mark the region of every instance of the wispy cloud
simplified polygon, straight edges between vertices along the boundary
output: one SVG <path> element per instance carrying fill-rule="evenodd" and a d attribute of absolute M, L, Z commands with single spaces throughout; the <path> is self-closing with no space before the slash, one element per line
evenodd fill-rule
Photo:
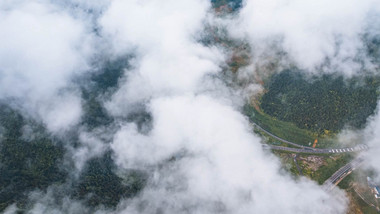
<path fill-rule="evenodd" d="M 0 3 L 0 101 L 11 100 L 24 111 L 43 122 L 52 133 L 61 133 L 76 125 L 79 129 L 71 130 L 77 136 L 79 145 L 70 147 L 69 161 L 73 162 L 73 174 L 80 171 L 88 159 L 101 154 L 108 149 L 112 150 L 113 158 L 120 170 L 137 169 L 147 172 L 149 176 L 145 188 L 135 197 L 121 201 L 114 213 L 328 213 L 345 213 L 347 202 L 343 192 L 327 193 L 314 182 L 305 178 L 296 179 L 281 169 L 280 162 L 274 155 L 262 149 L 260 138 L 254 134 L 247 119 L 238 109 L 245 98 L 240 89 L 232 88 L 216 78 L 221 78 L 226 57 L 223 48 L 199 42 L 207 23 L 228 27 L 231 35 L 248 41 L 252 49 L 254 63 L 262 58 L 254 58 L 268 50 L 267 44 L 280 41 L 278 47 L 287 53 L 291 61 L 301 67 L 312 70 L 329 58 L 333 65 L 349 75 L 357 72 L 358 66 L 354 59 L 362 45 L 363 25 L 368 22 L 368 13 L 379 9 L 374 1 L 366 0 L 361 2 L 347 1 L 330 2 L 326 1 L 246 1 L 240 13 L 236 17 L 215 18 L 209 2 L 204 0 L 162 1 L 146 0 L 74 1 L 42 1 L 7 1 Z M 96 94 L 100 104 L 113 119 L 112 128 L 106 127 L 90 130 L 79 126 L 83 113 L 82 104 L 81 81 L 75 82 L 79 77 L 96 69 L 93 62 L 99 56 L 112 58 L 130 55 L 134 55 L 117 84 L 115 94 Z M 45 193 L 34 193 L 29 197 L 33 204 L 31 213 L 90 212 L 81 202 L 72 199 L 68 196 L 59 201 L 52 200 L 52 187 Z M 130 119 L 132 115 L 140 112 L 149 115 L 149 129 L 141 130 L 137 121 Z M 256 91 L 257 86 L 253 82 L 248 91 Z M 379 128 L 375 123 L 369 127 Z"/>

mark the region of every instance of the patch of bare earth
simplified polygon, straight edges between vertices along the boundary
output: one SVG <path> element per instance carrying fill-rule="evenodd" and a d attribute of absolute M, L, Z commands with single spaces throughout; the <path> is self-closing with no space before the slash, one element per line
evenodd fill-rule
<path fill-rule="evenodd" d="M 299 159 L 305 166 L 313 171 L 315 171 L 319 169 L 324 163 L 325 161 L 325 157 L 321 156 L 311 155 L 307 155 L 309 156 L 299 156 Z"/>

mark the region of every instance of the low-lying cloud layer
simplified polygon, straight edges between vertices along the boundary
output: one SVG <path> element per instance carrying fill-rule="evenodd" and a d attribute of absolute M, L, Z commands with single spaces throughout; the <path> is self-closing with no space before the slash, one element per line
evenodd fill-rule
<path fill-rule="evenodd" d="M 53 132 L 63 129 L 78 122 L 81 114 L 80 99 L 75 90 L 70 88 L 70 82 L 73 77 L 88 69 L 88 62 L 91 51 L 91 35 L 87 32 L 83 23 L 66 13 L 62 12 L 60 8 L 46 1 L 3 1 L 0 5 L 1 10 L 0 19 L 0 63 L 0 98 L 12 100 L 32 115 L 42 119 Z"/>
<path fill-rule="evenodd" d="M 280 41 L 284 51 L 302 68 L 313 69 L 323 63 L 327 58 L 332 60 L 333 67 L 349 74 L 356 73 L 358 69 L 354 59 L 362 47 L 361 35 L 369 13 L 379 11 L 374 1 L 328 3 L 324 1 L 247 1 L 237 16 L 227 20 L 220 19 L 216 22 L 210 2 L 205 0 L 171 0 L 160 2 L 152 0 L 78 1 L 6 1 L 0 4 L 0 101 L 11 101 L 24 112 L 44 122 L 49 131 L 62 136 L 76 126 L 80 146 L 69 148 L 73 156 L 68 155 L 75 164 L 74 174 L 79 172 L 87 160 L 109 149 L 120 171 L 132 169 L 145 171 L 149 174 L 146 186 L 137 196 L 121 201 L 114 213 L 344 213 L 348 202 L 342 191 L 327 193 L 314 182 L 304 178 L 296 179 L 281 169 L 279 159 L 262 149 L 260 138 L 254 134 L 247 119 L 239 110 L 244 97 L 241 90 L 231 89 L 221 81 L 214 80 L 222 77 L 223 66 L 227 57 L 220 47 L 203 44 L 199 41 L 207 23 L 226 22 L 234 36 L 245 35 L 252 47 L 253 57 L 266 51 L 272 39 Z M 110 97 L 98 96 L 109 115 L 114 119 L 112 128 L 102 127 L 95 130 L 88 130 L 80 124 L 83 114 L 83 100 L 79 85 L 74 81 L 97 69 L 93 60 L 100 56 L 115 58 L 133 54 L 130 65 L 119 80 L 116 91 Z M 90 212 L 81 202 L 67 197 L 60 203 L 49 199 L 50 189 L 47 193 L 35 193 L 29 197 L 36 202 L 30 213 Z M 141 111 L 151 116 L 150 129 L 141 131 L 137 122 L 125 119 L 132 114 Z M 379 130 L 378 122 L 372 122 L 372 130 Z M 103 139 L 98 138 L 100 134 L 108 135 Z M 7 210 L 12 214 L 13 206 Z M 261 58 L 253 58 L 253 63 Z"/>
<path fill-rule="evenodd" d="M 367 152 L 366 157 L 367 167 L 368 167 L 376 172 L 377 174 L 376 176 L 377 182 L 380 182 L 380 165 L 379 167 L 380 160 L 379 156 L 380 148 L 380 132 L 379 134 L 380 126 L 380 106 L 378 102 L 378 108 L 376 113 L 373 117 L 368 120 L 370 120 L 368 125 L 364 133 L 365 133 L 365 139 L 370 147 L 370 150 Z"/>
<path fill-rule="evenodd" d="M 270 52 L 275 46 L 271 45 L 273 43 L 279 43 L 281 48 L 299 68 L 314 71 L 318 70 L 322 64 L 328 64 L 326 71 L 334 72 L 338 71 L 348 75 L 356 74 L 362 67 L 364 63 L 368 63 L 363 57 L 363 37 L 367 32 L 372 30 L 379 21 L 377 16 L 373 15 L 379 13 L 380 9 L 379 3 L 375 0 L 355 1 L 335 1 L 333 2 L 325 0 L 300 1 L 272 0 L 268 1 L 262 0 L 257 0 L 253 1 L 246 1 L 246 4 L 239 14 L 238 27 L 233 26 L 235 34 L 245 34 L 254 48 L 254 53 L 257 57 L 266 52 Z M 266 59 L 259 58 L 261 61 Z"/>
<path fill-rule="evenodd" d="M 272 156 L 262 150 L 259 138 L 251 134 L 251 129 L 246 119 L 230 106 L 222 103 L 210 97 L 201 95 L 197 96 L 182 95 L 174 97 L 167 97 L 153 100 L 150 106 L 154 120 L 154 128 L 148 136 L 142 136 L 128 126 L 120 130 L 112 146 L 117 156 L 117 161 L 121 167 L 128 168 L 136 166 L 163 163 L 163 167 L 155 168 L 153 177 L 143 192 L 130 202 L 126 202 L 127 206 L 121 213 L 150 213 L 159 210 L 170 213 L 245 213 L 249 212 L 266 213 L 322 213 L 344 213 L 345 205 L 344 197 L 332 196 L 325 192 L 313 182 L 303 179 L 296 181 L 279 169 L 279 162 Z M 178 160 L 171 162 L 167 160 L 175 156 Z"/>

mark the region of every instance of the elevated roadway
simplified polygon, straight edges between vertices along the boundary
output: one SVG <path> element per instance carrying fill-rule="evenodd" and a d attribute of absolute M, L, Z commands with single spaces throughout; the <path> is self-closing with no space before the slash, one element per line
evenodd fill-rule
<path fill-rule="evenodd" d="M 328 148 L 322 149 L 305 146 L 294 143 L 281 138 L 269 132 L 261 127 L 255 123 L 252 123 L 253 126 L 258 129 L 270 136 L 284 143 L 294 146 L 294 147 L 277 146 L 275 145 L 263 144 L 263 147 L 268 149 L 275 150 L 290 152 L 295 153 L 321 154 L 338 154 L 343 153 L 358 152 L 370 149 L 366 144 L 357 145 L 353 147 L 341 148 Z M 324 182 L 323 187 L 325 190 L 330 191 L 341 181 L 364 162 L 363 156 L 359 156 L 354 159 L 339 169 L 329 178 Z"/>
<path fill-rule="evenodd" d="M 364 161 L 364 158 L 361 156 L 359 156 L 357 157 L 342 167 L 338 170 L 329 178 L 324 182 L 323 187 L 325 189 L 329 191 L 331 191 L 334 187 L 354 170 L 360 166 Z"/>

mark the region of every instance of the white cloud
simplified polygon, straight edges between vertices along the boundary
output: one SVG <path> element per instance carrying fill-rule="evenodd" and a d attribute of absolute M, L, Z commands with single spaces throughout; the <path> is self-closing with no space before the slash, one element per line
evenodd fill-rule
<path fill-rule="evenodd" d="M 280 173 L 278 160 L 271 155 L 264 153 L 259 143 L 260 139 L 252 134 L 246 119 L 230 105 L 213 97 L 220 91 L 226 91 L 223 85 L 205 77 L 209 74 L 217 74 L 220 70 L 217 65 L 224 57 L 212 48 L 201 46 L 193 37 L 202 30 L 203 23 L 207 16 L 208 4 L 198 1 L 173 1 L 157 3 L 153 1 L 114 1 L 100 22 L 103 27 L 103 33 L 113 40 L 115 51 L 121 53 L 135 50 L 137 54 L 133 69 L 128 71 L 127 80 L 120 87 L 107 106 L 114 115 L 126 116 L 137 103 L 147 104 L 153 119 L 152 130 L 147 134 L 139 133 L 135 124 L 126 124 L 117 133 L 111 146 L 115 154 L 116 161 L 119 166 L 126 169 L 135 168 L 155 171 L 148 185 L 138 197 L 125 202 L 127 207 L 120 206 L 120 213 L 150 213 L 160 210 L 166 213 L 181 213 L 185 212 L 204 213 L 214 213 L 224 211 L 231 213 L 245 213 L 249 212 L 266 213 L 274 212 L 305 213 L 343 213 L 345 209 L 345 198 L 341 193 L 338 197 L 327 194 L 314 183 L 305 179 L 296 182 L 286 173 Z M 174 156 L 180 159 L 174 162 L 169 162 Z M 217 91 L 204 93 L 204 89 Z M 311 199 L 301 201 L 305 197 Z"/>
<path fill-rule="evenodd" d="M 147 1 L 115 1 L 105 13 L 100 22 L 103 29 L 104 35 L 112 41 L 115 51 L 121 53 L 127 51 L 136 50 L 138 55 L 137 60 L 134 65 L 136 69 L 127 76 L 127 83 L 122 86 L 123 87 L 114 97 L 115 103 L 124 103 L 123 106 L 113 106 L 112 104 L 108 107 L 115 113 L 127 110 L 126 103 L 142 102 L 151 97 L 163 94 L 174 94 L 178 92 L 189 92 L 193 91 L 198 87 L 199 79 L 208 73 L 214 73 L 218 70 L 216 63 L 221 60 L 221 56 L 217 50 L 207 48 L 195 42 L 197 33 L 201 31 L 203 26 L 202 23 L 207 14 L 209 3 L 206 1 L 178 1 L 172 0 L 163 2 Z"/>
<path fill-rule="evenodd" d="M 122 128 L 112 146 L 117 156 L 117 162 L 124 168 L 136 167 L 136 161 L 150 166 L 155 163 L 163 163 L 172 157 L 184 152 L 184 156 L 174 163 L 167 162 L 161 167 L 156 168 L 156 174 L 149 185 L 138 198 L 133 199 L 122 213 L 150 213 L 161 210 L 167 213 L 224 213 L 318 213 L 345 213 L 345 198 L 343 194 L 332 196 L 323 191 L 317 184 L 305 179 L 295 181 L 285 173 L 280 173 L 279 162 L 271 155 L 263 152 L 259 138 L 253 135 L 246 119 L 240 113 L 225 105 L 209 97 L 202 96 L 182 96 L 154 99 L 151 104 L 154 121 L 153 129 L 149 136 L 143 136 L 137 133 L 129 134 L 128 127 Z M 146 204 L 141 208 L 145 200 Z"/>
<path fill-rule="evenodd" d="M 247 0 L 245 5 L 240 14 L 239 21 L 240 25 L 235 31 L 235 33 L 239 32 L 247 35 L 248 39 L 255 48 L 253 52 L 258 51 L 268 52 L 273 47 L 268 46 L 268 41 L 275 40 L 281 41 L 282 47 L 301 68 L 313 70 L 317 66 L 324 62 L 326 58 L 330 59 L 332 68 L 339 69 L 347 74 L 352 74 L 356 72 L 360 65 L 354 62 L 353 59 L 362 45 L 360 36 L 364 32 L 366 23 L 377 21 L 375 20 L 369 20 L 368 13 L 380 10 L 378 1 L 372 0 L 357 1 L 353 0 L 346 1 L 340 0 L 336 1 L 320 0 L 303 1 L 299 0 L 292 1 L 282 0 Z"/>
<path fill-rule="evenodd" d="M 89 213 L 89 209 L 82 204 L 78 201 L 71 200 L 68 196 L 62 198 L 58 200 L 56 198 L 57 191 L 64 191 L 55 187 L 51 187 L 44 193 L 39 191 L 35 191 L 29 194 L 29 200 L 35 202 L 31 208 L 27 213 L 34 214 L 60 214 L 69 213 L 76 214 L 85 213 Z"/>
<path fill-rule="evenodd" d="M 61 131 L 64 131 L 71 127 L 79 122 L 82 113 L 81 104 L 81 99 L 74 94 L 68 94 L 66 95 L 62 95 L 50 97 L 48 100 L 40 100 L 36 107 L 39 115 L 47 126 L 48 129 L 52 131 L 57 133 Z M 27 107 L 32 107 L 31 105 Z"/>
<path fill-rule="evenodd" d="M 197 41 L 197 36 L 202 32 L 205 20 L 214 18 L 210 14 L 210 2 L 205 0 L 169 0 L 165 1 L 143 0 L 115 0 L 109 3 L 71 0 L 72 4 L 104 12 L 96 22 L 100 27 L 97 32 L 104 42 L 112 45 L 106 52 L 114 56 L 134 53 L 135 57 L 118 90 L 106 105 L 112 115 L 119 116 L 116 121 L 124 124 L 114 136 L 111 144 L 118 166 L 122 168 L 137 168 L 153 172 L 146 187 L 137 197 L 124 201 L 116 212 L 125 213 L 187 213 L 344 213 L 347 201 L 341 190 L 334 194 L 324 192 L 317 184 L 305 178 L 296 180 L 280 169 L 278 158 L 262 150 L 259 137 L 254 135 L 246 118 L 236 110 L 239 104 L 235 103 L 237 92 L 218 81 L 214 81 L 210 76 L 221 74 L 220 65 L 224 59 L 222 51 L 214 47 L 205 47 Z M 81 114 L 81 100 L 69 82 L 88 67 L 87 62 L 93 51 L 89 46 L 94 44 L 82 16 L 74 18 L 67 10 L 61 11 L 49 1 L 17 2 L 6 1 L 0 5 L 0 99 L 13 98 L 20 99 L 25 107 L 41 117 L 51 131 L 65 130 L 78 122 Z M 337 57 L 339 61 L 351 56 L 360 45 L 358 37 L 367 12 L 373 4 L 369 0 L 357 5 L 353 2 L 301 1 L 248 1 L 240 18 L 242 30 L 247 33 L 253 46 L 258 46 L 268 38 L 280 36 L 284 41 L 283 46 L 298 63 L 305 67 L 313 67 L 326 57 Z M 77 169 L 81 169 L 86 160 L 99 154 L 107 147 L 96 133 L 84 133 L 78 130 L 81 145 L 72 153 Z M 49 200 L 49 193 L 36 203 L 31 212 L 73 212 L 85 208 L 79 203 L 68 200 L 57 207 L 54 201 Z M 127 123 L 123 120 L 134 108 L 145 107 L 152 116 L 152 130 L 142 135 L 133 122 Z M 335 43 L 338 36 L 342 42 L 339 54 L 335 56 Z M 255 85 L 250 85 L 249 91 L 259 90 Z M 220 99 L 216 94 L 224 94 Z"/>
<path fill-rule="evenodd" d="M 70 86 L 71 79 L 75 75 L 88 68 L 86 60 L 91 51 L 88 45 L 90 37 L 82 23 L 65 13 L 59 11 L 57 7 L 48 3 L 24 1 L 19 1 L 12 4 L 6 2 L 0 3 L 0 30 L 0 99 L 13 98 L 21 100 L 22 106 L 33 114 L 40 113 L 47 126 L 55 130 L 74 123 L 77 121 L 80 114 L 80 105 L 79 98 L 73 98 L 77 94 L 67 91 L 62 94 L 61 90 Z M 56 121 L 53 116 L 58 114 L 68 114 L 64 119 L 61 115 Z"/>
<path fill-rule="evenodd" d="M 79 140 L 81 144 L 76 148 L 72 148 L 72 157 L 77 171 L 81 171 L 86 162 L 87 161 L 92 158 L 102 155 L 105 150 L 106 150 L 107 146 L 102 140 L 101 138 L 101 134 L 95 131 L 91 133 L 87 132 L 80 132 L 79 136 Z"/>
<path fill-rule="evenodd" d="M 376 113 L 373 117 L 369 118 L 369 123 L 366 128 L 364 132 L 366 137 L 364 140 L 368 144 L 370 148 L 366 153 L 364 156 L 366 159 L 365 163 L 367 167 L 369 167 L 374 170 L 377 174 L 377 181 L 380 182 L 380 156 L 379 158 L 380 150 L 380 103 L 378 103 L 378 107 Z"/>

